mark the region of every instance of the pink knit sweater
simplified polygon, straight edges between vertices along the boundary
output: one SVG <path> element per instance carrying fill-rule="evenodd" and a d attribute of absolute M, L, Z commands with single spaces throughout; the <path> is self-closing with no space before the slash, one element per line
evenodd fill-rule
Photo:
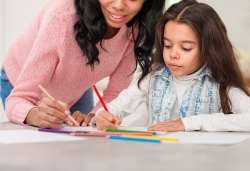
<path fill-rule="evenodd" d="M 4 68 L 7 75 L 14 88 L 7 100 L 6 105 L 6 111 L 9 119 L 14 122 L 19 123 L 23 123 L 29 111 L 34 107 L 36 103 L 41 97 L 41 92 L 38 88 L 38 84 L 43 85 L 48 91 L 53 96 L 57 99 L 67 103 L 71 106 L 82 96 L 85 91 L 98 81 L 105 77 L 110 76 L 110 80 L 107 88 L 104 92 L 104 99 L 108 102 L 117 96 L 121 90 L 127 87 L 130 81 L 130 75 L 134 68 L 135 62 L 133 50 L 134 43 L 128 28 L 125 26 L 121 28 L 115 37 L 102 41 L 102 49 L 98 43 L 100 64 L 95 66 L 93 71 L 90 67 L 86 65 L 86 58 L 82 53 L 75 40 L 73 27 L 76 20 L 74 5 L 72 0 L 53 0 L 46 6 L 41 11 L 27 30 L 18 37 L 9 50 L 4 64 Z"/>

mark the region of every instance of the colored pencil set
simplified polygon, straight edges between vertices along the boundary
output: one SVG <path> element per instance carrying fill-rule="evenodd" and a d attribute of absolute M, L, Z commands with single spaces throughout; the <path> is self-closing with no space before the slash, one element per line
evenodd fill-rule
<path fill-rule="evenodd" d="M 120 135 L 112 135 L 108 137 L 109 139 L 116 140 L 134 141 L 141 142 L 157 143 L 168 142 L 178 142 L 177 138 L 171 137 L 162 137 L 158 135 L 157 134 L 156 132 L 146 131 L 129 130 L 113 129 L 106 129 L 107 133 L 108 132 L 116 133 L 114 132 L 123 133 Z M 138 134 L 139 133 L 141 134 Z"/>
<path fill-rule="evenodd" d="M 106 137 L 112 140 L 119 140 L 130 141 L 145 142 L 154 143 L 173 142 L 178 142 L 178 140 L 176 138 L 172 137 L 162 137 L 158 135 L 157 134 L 156 132 L 146 131 L 131 130 L 117 129 L 107 129 L 104 131 L 72 131 L 68 130 L 56 129 L 40 128 L 39 131 L 57 133 L 62 133 L 71 135 L 76 136 L 83 136 L 102 137 Z"/>
<path fill-rule="evenodd" d="M 49 132 L 56 133 L 62 133 L 71 135 L 76 136 L 85 136 L 102 137 L 106 137 L 112 140 L 123 140 L 127 141 L 148 142 L 152 143 L 173 142 L 178 142 L 177 138 L 171 137 L 163 137 L 159 136 L 156 132 L 146 131 L 133 130 L 121 129 L 113 129 L 109 128 L 104 131 L 75 131 L 62 129 L 58 129 L 54 128 L 55 129 L 40 128 L 39 131 Z M 101 96 L 98 90 L 94 84 L 93 86 L 94 92 L 95 92 L 101 104 L 106 111 L 109 112 L 109 111 L 104 100 Z M 40 84 L 39 87 L 45 94 L 52 99 L 54 99 Z M 69 118 L 75 125 L 79 126 L 78 124 L 70 114 Z"/>

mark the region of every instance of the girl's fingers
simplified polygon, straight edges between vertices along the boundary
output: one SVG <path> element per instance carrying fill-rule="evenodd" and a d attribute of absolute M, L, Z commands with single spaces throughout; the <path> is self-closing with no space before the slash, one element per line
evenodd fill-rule
<path fill-rule="evenodd" d="M 169 132 L 180 131 L 184 131 L 185 129 L 185 128 L 181 120 L 182 119 L 176 119 L 178 120 L 173 120 L 159 123 L 150 127 L 149 130 L 152 131 L 162 131 Z"/>
<path fill-rule="evenodd" d="M 149 128 L 148 130 L 151 131 L 163 131 L 164 127 L 164 125 L 160 124 L 156 124 L 150 127 Z"/>
<path fill-rule="evenodd" d="M 116 116 L 115 117 L 115 122 L 114 122 L 117 127 L 120 126 L 120 125 L 122 121 L 122 119 Z"/>
<path fill-rule="evenodd" d="M 97 129 L 102 130 L 108 128 L 116 128 L 115 124 L 114 124 L 108 120 L 104 117 L 100 116 L 98 116 L 95 118 Z"/>
<path fill-rule="evenodd" d="M 153 127 L 148 129 L 150 131 L 161 131 L 165 132 L 167 130 L 165 128 Z"/>
<path fill-rule="evenodd" d="M 115 116 L 110 113 L 109 113 L 105 111 L 104 111 L 98 115 L 100 115 L 100 116 L 104 118 L 110 122 L 115 122 Z"/>

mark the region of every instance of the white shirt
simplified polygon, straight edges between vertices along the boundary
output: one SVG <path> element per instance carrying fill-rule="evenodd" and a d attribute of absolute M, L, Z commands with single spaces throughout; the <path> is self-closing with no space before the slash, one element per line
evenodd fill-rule
<path fill-rule="evenodd" d="M 183 118 L 181 118 L 184 125 L 186 131 L 202 130 L 205 131 L 250 131 L 250 97 L 246 95 L 243 91 L 238 88 L 230 88 L 228 94 L 232 104 L 232 112 L 235 114 L 225 114 L 221 113 L 205 114 L 196 115 Z M 140 84 L 140 90 L 137 85 L 139 73 L 136 73 L 134 78 L 129 87 L 121 92 L 118 97 L 111 102 L 107 104 L 109 109 L 112 114 L 117 115 L 123 117 L 129 116 L 132 123 L 133 121 L 134 126 L 150 126 L 152 123 L 149 116 L 148 107 L 148 92 L 149 84 L 151 77 L 150 73 Z M 173 78 L 174 84 L 177 91 L 178 101 L 181 102 L 185 90 L 195 81 L 191 78 L 198 74 L 197 72 L 193 74 L 185 77 Z M 96 113 L 98 114 L 101 109 Z M 130 123 L 126 123 L 127 126 Z"/>

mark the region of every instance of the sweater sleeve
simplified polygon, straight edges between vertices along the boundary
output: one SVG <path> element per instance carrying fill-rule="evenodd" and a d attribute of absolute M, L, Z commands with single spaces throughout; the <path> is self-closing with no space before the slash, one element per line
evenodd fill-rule
<path fill-rule="evenodd" d="M 109 82 L 106 89 L 104 90 L 103 95 L 104 100 L 108 103 L 118 96 L 120 92 L 126 88 L 127 88 L 131 81 L 133 73 L 135 66 L 135 61 L 132 43 L 130 42 L 125 53 L 121 60 L 119 64 L 116 68 L 111 74 L 109 78 Z M 97 104 L 93 110 L 92 112 L 96 112 L 99 107 L 101 106 L 100 103 L 97 103 Z"/>
<path fill-rule="evenodd" d="M 192 116 L 184 118 L 182 118 L 185 128 L 186 131 L 202 130 L 203 131 L 250 131 L 250 97 L 245 94 L 244 92 L 237 88 L 231 88 L 229 92 L 229 97 L 232 103 L 232 108 L 233 114 L 216 113 L 212 114 L 204 114 Z"/>
<path fill-rule="evenodd" d="M 15 82 L 13 91 L 11 93 L 6 102 L 6 110 L 8 118 L 13 122 L 19 123 L 23 123 L 28 113 L 35 105 L 40 96 L 40 92 L 38 88 L 38 84 L 47 85 L 53 76 L 58 62 L 58 56 L 61 36 L 61 32 L 62 28 L 61 23 L 56 16 L 45 16 L 41 20 L 39 29 L 33 31 L 37 31 L 36 37 L 25 62 L 20 73 Z"/>

